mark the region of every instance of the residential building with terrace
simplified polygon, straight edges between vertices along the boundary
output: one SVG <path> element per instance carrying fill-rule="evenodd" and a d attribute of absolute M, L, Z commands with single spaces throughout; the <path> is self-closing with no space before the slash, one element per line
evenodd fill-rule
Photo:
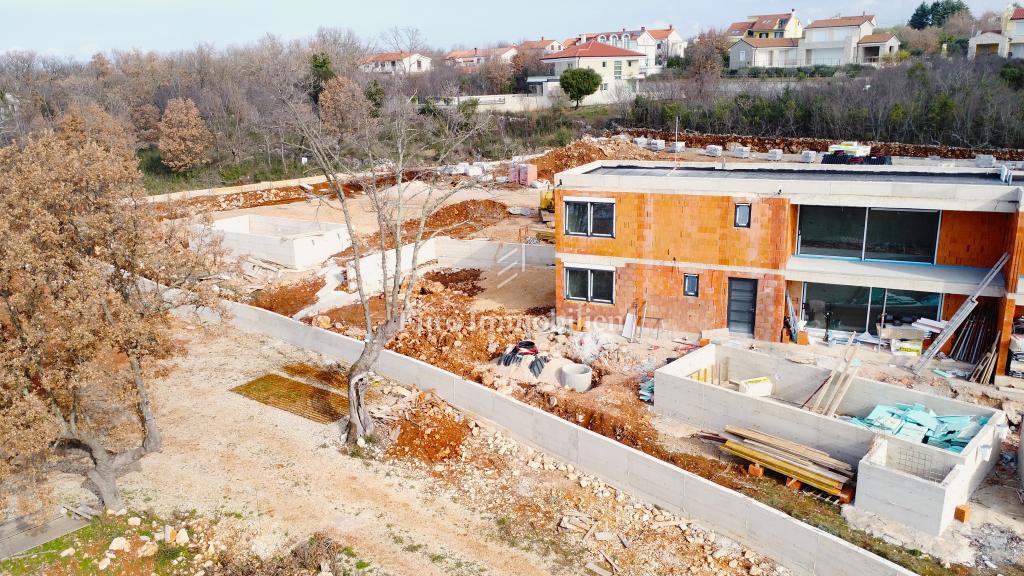
<path fill-rule="evenodd" d="M 745 38 L 752 39 L 779 39 L 786 38 L 795 39 L 801 37 L 803 28 L 794 10 L 789 13 L 748 16 L 746 20 L 733 23 L 727 28 L 726 33 L 733 43 Z"/>
<path fill-rule="evenodd" d="M 601 76 L 602 82 L 599 88 L 600 92 L 624 89 L 635 90 L 637 81 L 641 76 L 641 63 L 645 57 L 643 53 L 592 40 L 582 44 L 577 44 L 543 57 L 543 62 L 553 65 L 554 75 L 559 76 L 566 70 L 577 68 L 589 68 Z"/>
<path fill-rule="evenodd" d="M 428 72 L 431 68 L 431 58 L 420 53 L 400 52 L 386 52 L 371 55 L 360 62 L 360 69 L 365 72 L 391 74 L 414 74 Z"/>
<path fill-rule="evenodd" d="M 801 37 L 757 37 L 745 36 L 736 39 L 730 49 L 730 69 L 753 67 L 780 67 L 787 68 L 813 66 L 842 66 L 850 64 L 879 65 L 889 58 L 894 58 L 900 47 L 900 41 L 895 35 L 888 33 L 874 33 L 877 23 L 874 15 L 858 15 L 815 20 L 805 27 Z"/>
<path fill-rule="evenodd" d="M 671 24 L 667 28 L 653 29 L 642 27 L 637 30 L 622 29 L 618 31 L 590 33 L 585 33 L 565 40 L 562 45 L 566 48 L 594 41 L 615 47 L 637 52 L 643 55 L 639 71 L 641 78 L 661 72 L 671 57 L 683 57 L 688 43 Z"/>
<path fill-rule="evenodd" d="M 1001 18 L 1000 29 L 990 30 L 981 30 L 969 40 L 967 56 L 971 59 L 987 56 L 997 56 L 1007 58 L 1024 58 L 1024 9 L 1010 4 L 1003 13 Z"/>
<path fill-rule="evenodd" d="M 510 64 L 518 52 L 517 48 L 513 46 L 504 46 L 505 47 L 482 48 L 484 49 L 475 48 L 467 50 L 453 50 L 446 55 L 445 62 L 449 65 L 461 67 L 467 67 L 478 66 L 488 62 L 495 61 L 506 64 Z"/>

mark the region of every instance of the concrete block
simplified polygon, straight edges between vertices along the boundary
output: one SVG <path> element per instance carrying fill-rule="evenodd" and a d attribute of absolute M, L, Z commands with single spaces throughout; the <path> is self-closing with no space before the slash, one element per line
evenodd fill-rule
<path fill-rule="evenodd" d="M 533 413 L 533 425 L 527 431 L 527 439 L 537 446 L 542 446 L 546 450 L 575 466 L 579 467 L 579 439 L 582 429 L 556 416 L 538 410 Z"/>
<path fill-rule="evenodd" d="M 617 449 L 616 442 L 598 434 L 581 431 L 579 438 L 578 462 L 580 467 L 587 470 L 611 483 L 622 486 L 627 484 L 629 477 L 627 468 L 628 462 L 627 452 Z"/>
<path fill-rule="evenodd" d="M 661 461 L 635 450 L 630 450 L 627 456 L 628 488 L 641 496 L 646 500 L 657 505 L 682 512 L 687 512 L 685 504 L 687 496 L 683 480 L 685 472 L 670 464 Z"/>
<path fill-rule="evenodd" d="M 494 421 L 495 403 L 496 397 L 501 396 L 496 392 L 479 385 L 470 386 L 466 385 L 455 386 L 453 403 L 466 410 L 473 412 L 483 418 Z"/>

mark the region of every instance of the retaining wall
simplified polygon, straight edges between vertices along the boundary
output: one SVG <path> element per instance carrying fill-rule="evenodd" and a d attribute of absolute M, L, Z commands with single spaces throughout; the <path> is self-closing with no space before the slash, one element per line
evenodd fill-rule
<path fill-rule="evenodd" d="M 222 238 L 222 246 L 236 256 L 251 255 L 295 269 L 303 270 L 320 264 L 332 255 L 345 250 L 351 244 L 347 231 L 343 225 L 302 220 L 252 215 L 242 215 L 216 221 L 211 226 L 213 232 Z"/>
<path fill-rule="evenodd" d="M 825 574 L 836 576 L 893 575 L 910 576 L 912 572 L 752 499 L 641 452 L 448 372 L 390 351 L 383 351 L 374 369 L 381 375 L 431 391 L 455 405 L 508 430 L 512 436 L 602 479 L 644 500 L 658 505 L 675 514 L 696 519 L 723 535 L 776 560 L 797 575 L 810 576 Z M 315 328 L 268 311 L 226 301 L 232 324 L 241 330 L 263 334 L 338 360 L 352 362 L 362 349 L 362 343 L 339 334 Z"/>
<path fill-rule="evenodd" d="M 314 185 L 326 182 L 326 178 L 322 176 L 314 176 L 296 179 L 277 181 L 260 182 L 244 185 L 192 190 L 145 197 L 144 201 L 156 203 L 198 198 L 250 192 L 265 191 L 277 188 L 293 187 L 305 184 Z"/>

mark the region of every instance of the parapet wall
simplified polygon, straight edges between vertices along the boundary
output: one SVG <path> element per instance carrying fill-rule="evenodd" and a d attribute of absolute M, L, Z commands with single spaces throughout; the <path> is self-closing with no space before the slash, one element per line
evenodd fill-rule
<path fill-rule="evenodd" d="M 696 519 L 720 533 L 776 560 L 799 576 L 829 575 L 834 576 L 911 576 L 912 572 L 882 558 L 743 495 L 490 389 L 414 359 L 389 351 L 383 351 L 374 369 L 381 375 L 434 392 L 449 402 L 505 429 L 515 438 L 551 454 L 644 500 L 658 505 L 675 514 Z M 263 334 L 341 361 L 353 362 L 362 350 L 362 342 L 331 332 L 313 327 L 268 311 L 232 302 L 224 302 L 231 316 L 229 321 L 241 330 Z"/>

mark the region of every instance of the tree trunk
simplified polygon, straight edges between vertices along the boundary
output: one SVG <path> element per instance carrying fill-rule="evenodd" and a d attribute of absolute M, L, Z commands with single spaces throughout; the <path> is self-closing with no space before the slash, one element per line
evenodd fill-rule
<path fill-rule="evenodd" d="M 148 453 L 162 450 L 162 434 L 153 413 L 151 402 L 142 374 L 140 363 L 135 353 L 129 355 L 130 364 L 138 396 L 138 408 L 142 422 L 144 433 L 143 449 Z"/>
<path fill-rule="evenodd" d="M 86 473 L 87 477 L 95 486 L 98 491 L 102 506 L 109 510 L 118 511 L 124 508 L 123 501 L 116 483 L 117 473 L 113 466 L 112 459 L 108 456 L 99 456 L 94 454 L 95 467 Z"/>
<path fill-rule="evenodd" d="M 400 324 L 400 318 L 394 317 L 381 324 L 364 343 L 363 349 L 359 357 L 351 366 L 347 374 L 348 386 L 349 418 L 346 440 L 350 444 L 354 443 L 360 438 L 372 434 L 374 429 L 374 424 L 363 404 L 364 395 L 369 385 L 369 373 L 387 342 L 392 338 L 397 331 Z"/>

